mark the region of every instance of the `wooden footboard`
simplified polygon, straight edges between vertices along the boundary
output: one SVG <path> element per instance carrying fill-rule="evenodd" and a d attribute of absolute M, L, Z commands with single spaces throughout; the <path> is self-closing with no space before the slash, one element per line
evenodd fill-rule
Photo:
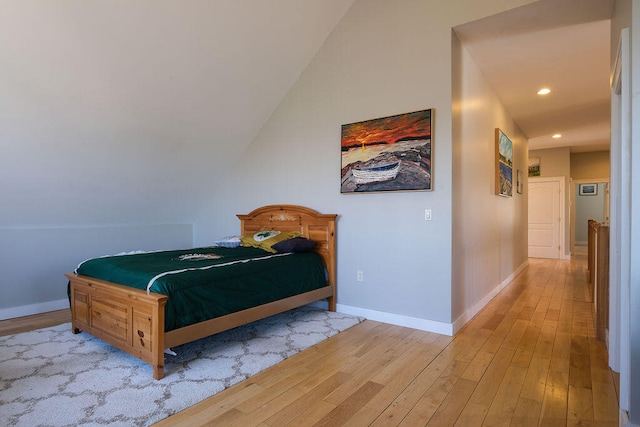
<path fill-rule="evenodd" d="M 336 214 L 320 214 L 308 208 L 292 205 L 273 205 L 260 208 L 246 215 L 238 215 L 241 222 L 241 234 L 253 233 L 265 227 L 282 231 L 298 231 L 304 236 L 318 243 L 316 250 L 324 260 L 328 275 L 327 286 L 308 292 L 171 331 L 165 333 L 165 306 L 169 297 L 106 281 L 72 273 L 65 274 L 70 282 L 70 297 L 73 333 L 84 331 L 148 363 L 153 367 L 153 375 L 156 380 L 164 377 L 164 349 L 189 342 L 316 301 L 327 298 L 330 311 L 336 310 L 336 295 L 335 224 Z"/>
<path fill-rule="evenodd" d="M 70 281 L 70 298 L 72 317 L 72 333 L 84 331 L 148 363 L 153 367 L 154 378 L 159 379 L 164 378 L 164 309 L 168 296 L 153 293 L 149 294 L 145 291 L 85 276 L 68 273 L 67 277 Z"/>

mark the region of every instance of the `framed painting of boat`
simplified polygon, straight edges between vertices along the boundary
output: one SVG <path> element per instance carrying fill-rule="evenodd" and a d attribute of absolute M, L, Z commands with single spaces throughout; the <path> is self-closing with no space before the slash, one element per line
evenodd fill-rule
<path fill-rule="evenodd" d="M 342 125 L 341 134 L 341 193 L 383 192 L 388 191 L 425 191 L 432 190 L 432 128 L 433 108 L 403 114 Z"/>
<path fill-rule="evenodd" d="M 513 167 L 513 142 L 507 137 L 505 133 L 496 127 L 495 132 L 496 170 L 496 181 L 495 186 L 497 195 L 508 197 L 512 196 L 513 179 L 512 175 Z"/>

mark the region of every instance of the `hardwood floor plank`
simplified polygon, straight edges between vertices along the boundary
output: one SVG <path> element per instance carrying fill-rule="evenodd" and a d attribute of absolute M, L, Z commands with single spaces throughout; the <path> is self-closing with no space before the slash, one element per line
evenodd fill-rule
<path fill-rule="evenodd" d="M 277 412 L 265 420 L 265 424 L 276 426 L 286 425 L 301 414 L 305 413 L 316 404 L 321 401 L 337 387 L 349 380 L 351 377 L 350 375 L 342 372 L 338 372 L 309 391 L 304 393 L 301 397 L 288 406 Z M 321 415 L 323 416 L 336 406 L 326 402 L 324 406 L 329 409 Z"/>
<path fill-rule="evenodd" d="M 333 376 L 335 376 L 340 371 L 339 367 L 349 365 L 354 359 L 350 357 L 348 358 L 342 359 L 342 361 L 334 361 L 327 363 L 321 359 L 315 359 L 314 362 L 318 364 L 314 368 L 310 366 L 310 371 L 307 376 L 303 378 L 299 383 L 294 383 L 293 386 L 298 390 L 304 393 L 307 393 L 319 386 Z M 342 372 L 346 377 L 349 376 Z"/>
<path fill-rule="evenodd" d="M 588 342 L 588 338 L 583 336 L 575 336 L 571 340 L 570 359 L 569 384 L 572 386 L 591 390 L 591 368 L 589 347 Z"/>
<path fill-rule="evenodd" d="M 567 417 L 567 405 L 569 382 L 569 377 L 568 373 L 561 370 L 557 370 L 552 363 L 547 376 L 547 382 L 543 401 L 541 417 L 541 424 L 544 425 L 560 422 L 566 423 Z"/>
<path fill-rule="evenodd" d="M 556 332 L 551 357 L 551 363 L 554 370 L 569 373 L 570 365 L 570 360 L 571 338 L 570 334 L 566 333 Z"/>
<path fill-rule="evenodd" d="M 485 418 L 488 412 L 488 407 L 482 404 L 475 403 L 468 401 L 463 410 L 456 421 L 454 425 L 456 427 L 469 427 L 482 426 Z"/>
<path fill-rule="evenodd" d="M 516 317 L 516 318 L 511 328 L 505 338 L 502 344 L 502 347 L 515 350 L 519 347 L 520 342 L 528 326 L 529 322 Z"/>
<path fill-rule="evenodd" d="M 378 393 L 383 389 L 383 385 L 370 381 L 368 381 L 350 396 L 338 405 L 330 412 L 313 425 L 319 427 L 330 427 L 338 425 L 344 425 L 348 423 L 350 418 Z"/>
<path fill-rule="evenodd" d="M 590 358 L 591 364 L 590 369 L 591 373 L 593 397 L 593 409 L 596 422 L 609 422 L 618 420 L 616 415 L 618 408 L 614 405 L 618 402 L 616 375 L 607 366 L 608 357 L 606 347 L 604 342 L 598 340 L 594 337 L 589 337 Z"/>
<path fill-rule="evenodd" d="M 540 425 L 539 423 L 542 406 L 542 401 L 531 400 L 522 396 L 522 393 L 516 405 L 516 408 L 511 419 L 510 426 L 527 426 L 536 427 Z"/>
<path fill-rule="evenodd" d="M 293 388 L 290 388 L 279 394 L 271 396 L 268 392 L 258 396 L 263 403 L 259 406 L 252 405 L 251 407 L 240 405 L 236 408 L 242 412 L 242 416 L 240 416 L 230 424 L 230 426 L 247 427 L 256 426 L 263 422 L 262 421 L 271 417 L 291 404 L 302 397 L 305 394 Z"/>
<path fill-rule="evenodd" d="M 433 384 L 415 404 L 404 419 L 401 425 L 415 425 L 421 420 L 430 420 L 449 396 L 453 392 L 460 381 L 464 383 L 462 389 L 459 393 L 463 396 L 467 391 L 472 392 L 472 389 L 468 390 L 468 384 L 477 384 L 469 380 L 461 380 L 461 375 L 467 368 L 470 362 L 463 362 L 454 359 L 452 363 L 447 366 Z M 453 402 L 452 405 L 457 406 L 460 402 Z M 456 401 L 454 392 L 451 399 Z M 465 396 L 464 401 L 468 401 L 468 396 Z"/>
<path fill-rule="evenodd" d="M 69 322 L 71 322 L 71 313 L 69 309 L 64 309 L 41 314 L 14 318 L 0 321 L 0 336 L 5 336 L 27 331 L 34 330 L 57 325 Z"/>
<path fill-rule="evenodd" d="M 443 401 L 427 424 L 431 426 L 453 426 L 467 403 L 478 382 L 463 379 L 459 379 L 447 396 L 447 398 Z"/>
<path fill-rule="evenodd" d="M 338 405 L 352 395 L 355 391 L 363 386 L 381 370 L 392 364 L 395 359 L 401 355 L 406 347 L 394 337 L 390 337 L 388 341 L 384 341 L 380 347 L 374 351 L 370 352 L 365 363 L 359 363 L 364 360 L 358 360 L 343 368 L 340 372 L 345 372 L 349 374 L 351 378 L 333 390 L 325 399 L 328 402 Z"/>
<path fill-rule="evenodd" d="M 593 395 L 591 389 L 572 385 L 569 385 L 569 389 L 567 407 L 567 420 L 568 424 L 576 424 L 580 423 L 587 424 L 595 424 L 595 421 L 593 409 Z"/>
<path fill-rule="evenodd" d="M 488 367 L 491 363 L 495 355 L 495 350 L 488 350 L 483 347 L 478 352 L 465 371 L 462 376 L 463 379 L 467 379 L 472 381 L 479 382 L 485 373 Z"/>
<path fill-rule="evenodd" d="M 463 348 L 455 355 L 455 359 L 462 361 L 469 362 L 473 361 L 492 335 L 491 331 L 484 329 L 480 330 L 462 329 L 455 338 L 460 340 L 457 345 Z"/>
<path fill-rule="evenodd" d="M 510 349 L 500 348 L 497 352 L 475 390 L 470 400 L 471 403 L 482 405 L 489 409 L 500 384 L 508 369 L 510 362 L 514 355 L 514 351 Z"/>
<path fill-rule="evenodd" d="M 349 420 L 347 425 L 352 426 L 373 426 L 377 419 L 381 419 L 380 408 L 375 409 L 371 407 L 367 404 L 358 410 Z M 381 425 L 392 426 L 397 425 L 396 421 L 392 419 L 388 419 Z"/>
<path fill-rule="evenodd" d="M 434 343 L 425 345 L 415 341 L 407 342 L 408 346 L 403 347 L 404 351 L 387 365 L 383 367 L 373 376 L 372 380 L 377 383 L 387 385 L 393 382 L 397 382 L 399 378 L 405 377 L 407 378 L 413 378 L 439 354 L 444 348 L 448 340 L 444 340 L 439 346 Z"/>
<path fill-rule="evenodd" d="M 437 355 L 416 377 L 412 379 L 394 401 L 394 405 L 406 408 L 411 408 L 416 402 L 437 379 L 449 366 L 455 358 L 458 353 L 464 349 L 457 337 L 452 339 L 447 346 L 439 351 Z M 454 341 L 458 344 L 453 345 Z"/>
<path fill-rule="evenodd" d="M 556 337 L 557 326 L 557 322 L 553 321 L 545 320 L 543 323 L 542 328 L 534 349 L 534 354 L 536 357 L 545 358 L 551 359 L 553 354 L 554 345 Z"/>
<path fill-rule="evenodd" d="M 540 403 L 544 402 L 543 401 L 547 380 L 547 377 L 550 366 L 550 359 L 534 357 L 527 369 L 520 395 L 520 398 L 526 399 Z"/>
<path fill-rule="evenodd" d="M 539 337 L 541 333 L 541 328 L 535 325 L 528 325 L 519 343 L 511 363 L 513 365 L 525 368 L 529 366 L 538 342 Z"/>
<path fill-rule="evenodd" d="M 228 392 L 228 389 L 214 396 L 210 400 L 208 405 L 197 405 L 187 410 L 178 413 L 153 425 L 161 427 L 165 426 L 169 427 L 178 426 L 199 426 L 210 425 L 211 420 L 215 420 L 219 417 L 223 417 L 239 403 L 260 392 L 260 387 L 252 383 L 243 382 L 237 385 L 240 386 L 232 393 Z"/>
<path fill-rule="evenodd" d="M 273 427 L 277 427 L 280 425 L 303 426 L 312 426 L 321 420 L 335 408 L 335 405 L 329 403 L 322 400 L 311 405 L 304 411 L 296 417 L 289 420 L 284 424 L 277 424 L 266 421 L 267 424 Z"/>
<path fill-rule="evenodd" d="M 485 424 L 490 425 L 510 425 L 512 417 L 516 409 L 518 400 L 524 381 L 527 371 L 527 369 L 512 365 L 509 366 L 492 402 L 485 420 Z"/>
<path fill-rule="evenodd" d="M 386 408 L 393 404 L 394 400 L 406 389 L 408 384 L 430 365 L 433 360 L 445 346 L 444 339 L 440 346 L 433 345 L 423 346 L 415 346 L 415 352 L 406 352 L 405 355 L 410 355 L 414 358 L 397 359 L 401 362 L 395 365 L 395 370 L 391 379 L 387 381 L 384 388 L 365 405 L 369 408 L 380 412 L 382 408 Z M 379 383 L 381 378 L 377 374 L 373 380 Z M 392 416 L 389 412 L 385 416 Z M 386 375 L 382 378 L 386 379 Z"/>
<path fill-rule="evenodd" d="M 612 383 L 602 383 L 593 381 L 592 385 L 593 412 L 594 419 L 598 422 L 603 421 L 617 421 L 618 419 L 617 415 L 618 409 L 616 404 L 617 400 L 615 385 Z"/>
<path fill-rule="evenodd" d="M 276 383 L 269 387 L 265 387 L 260 381 L 260 379 L 256 379 L 255 384 L 262 387 L 263 392 L 240 403 L 235 407 L 243 413 L 251 413 L 270 405 L 282 396 L 286 399 L 291 396 L 301 396 L 305 393 L 293 387 L 298 383 L 303 380 L 306 373 L 311 371 L 304 371 L 299 368 L 294 371 L 295 375 L 288 376 L 282 381 Z"/>

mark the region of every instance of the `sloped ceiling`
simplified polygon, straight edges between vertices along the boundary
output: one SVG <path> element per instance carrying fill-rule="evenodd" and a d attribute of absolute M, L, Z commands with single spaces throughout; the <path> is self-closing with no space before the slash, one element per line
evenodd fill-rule
<path fill-rule="evenodd" d="M 525 135 L 529 138 L 529 146 L 531 150 L 569 146 L 572 152 L 608 150 L 610 138 L 610 22 L 613 0 L 541 0 L 531 4 L 454 28 L 456 33 Z M 542 87 L 549 87 L 553 92 L 543 97 L 536 94 Z M 551 136 L 558 133 L 563 137 L 555 140 Z"/>
<path fill-rule="evenodd" d="M 100 0 L 82 1 L 0 0 L 0 148 L 0 182 L 12 183 L 1 188 L 2 204 L 12 208 L 0 210 L 0 225 L 112 223 L 135 223 L 144 217 L 146 222 L 189 221 L 201 202 L 212 197 L 210 189 L 222 187 L 218 181 L 237 162 L 352 4 L 354 0 Z"/>
<path fill-rule="evenodd" d="M 9 92 L 19 99 L 30 99 L 30 105 L 14 105 L 18 117 L 21 109 L 40 108 L 54 119 L 62 101 L 79 110 L 73 113 L 80 117 L 112 117 L 112 124 L 121 123 L 128 115 L 138 129 L 166 127 L 164 133 L 173 132 L 184 142 L 220 144 L 222 151 L 221 158 L 236 154 L 248 145 L 352 4 L 354 0 L 278 0 L 260 1 L 238 0 L 191 0 L 187 2 L 172 0 L 137 0 L 44 2 L 36 0 L 1 1 L 0 26 L 2 70 L 0 74 Z M 215 141 L 197 141 L 210 132 Z"/>

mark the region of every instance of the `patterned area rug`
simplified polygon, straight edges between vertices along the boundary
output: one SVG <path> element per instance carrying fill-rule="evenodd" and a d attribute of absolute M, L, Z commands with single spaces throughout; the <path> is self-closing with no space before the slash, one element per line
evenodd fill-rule
<path fill-rule="evenodd" d="M 307 307 L 303 307 L 175 348 L 176 356 L 165 355 L 166 378 L 158 381 L 153 380 L 150 366 L 84 333 L 72 335 L 69 323 L 25 333 L 0 337 L 0 426 L 69 426 L 88 425 L 147 426 L 188 407 L 274 365 L 287 358 L 326 339 L 362 321 L 359 317 Z"/>

